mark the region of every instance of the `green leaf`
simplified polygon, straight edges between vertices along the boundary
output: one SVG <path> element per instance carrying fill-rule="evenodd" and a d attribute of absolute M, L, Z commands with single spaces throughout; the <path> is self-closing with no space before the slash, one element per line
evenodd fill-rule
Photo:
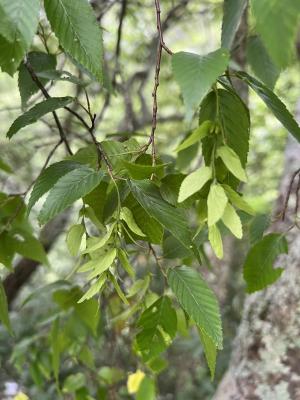
<path fill-rule="evenodd" d="M 45 10 L 51 26 L 61 45 L 67 53 L 84 67 L 103 84 L 103 58 L 102 35 L 100 27 L 97 22 L 96 18 L 91 7 L 87 1 L 77 0 L 44 0 Z"/>
<path fill-rule="evenodd" d="M 242 239 L 243 233 L 242 224 L 240 218 L 233 207 L 228 203 L 226 206 L 224 213 L 222 217 L 222 220 L 225 225 L 238 239 Z"/>
<path fill-rule="evenodd" d="M 204 331 L 199 328 L 199 334 L 201 342 L 203 346 L 205 355 L 210 371 L 211 375 L 211 379 L 213 380 L 215 375 L 215 371 L 217 354 L 217 348 L 215 344 L 212 340 Z"/>
<path fill-rule="evenodd" d="M 82 254 L 87 254 L 92 253 L 100 249 L 106 245 L 109 242 L 110 238 L 111 238 L 116 226 L 116 223 L 113 223 L 109 228 L 107 232 L 103 237 L 99 238 L 100 240 L 90 245 L 88 245 L 87 249 L 82 252 Z"/>
<path fill-rule="evenodd" d="M 187 119 L 191 119 L 196 109 L 200 104 L 211 87 L 217 79 L 225 70 L 228 64 L 229 58 L 229 54 L 226 50 L 221 48 L 216 51 L 203 56 L 197 54 L 182 52 L 177 53 L 172 56 L 172 66 L 175 78 L 179 85 L 183 96 L 187 112 Z"/>
<path fill-rule="evenodd" d="M 296 36 L 298 29 L 298 20 L 300 13 L 300 5 L 298 0 L 251 0 L 252 11 L 256 21 L 256 29 L 259 34 L 271 57 L 279 68 L 285 68 L 289 64 L 295 48 Z"/>
<path fill-rule="evenodd" d="M 79 304 L 84 302 L 85 301 L 90 299 L 94 296 L 100 292 L 105 283 L 107 279 L 107 275 L 105 274 L 104 274 L 99 277 L 99 279 L 93 284 L 92 284 L 88 291 L 81 297 L 78 301 Z"/>
<path fill-rule="evenodd" d="M 150 165 L 146 165 L 135 163 L 131 163 L 125 160 L 122 161 L 123 165 L 128 172 L 130 177 L 134 179 L 145 179 L 150 178 L 152 174 L 159 174 L 163 173 L 164 169 L 164 168 L 166 164 L 158 164 L 154 166 Z"/>
<path fill-rule="evenodd" d="M 208 237 L 212 248 L 216 256 L 220 259 L 224 258 L 223 257 L 223 246 L 221 234 L 217 226 L 215 225 L 213 225 L 209 227 Z"/>
<path fill-rule="evenodd" d="M 237 76 L 248 84 L 257 94 L 265 103 L 274 115 L 289 132 L 300 142 L 300 128 L 290 112 L 287 109 L 283 102 L 268 88 L 262 83 L 257 80 L 244 72 L 238 72 Z"/>
<path fill-rule="evenodd" d="M 0 282 L 0 320 L 5 327 L 6 327 L 10 334 L 12 334 L 12 330 L 9 318 L 8 307 L 6 295 L 5 290 L 1 281 Z"/>
<path fill-rule="evenodd" d="M 153 304 L 143 312 L 137 324 L 137 326 L 140 330 L 136 337 L 138 348 L 142 355 L 144 361 L 148 361 L 151 359 L 156 357 L 168 347 L 175 336 L 177 329 L 177 318 L 175 310 L 172 307 L 170 299 L 165 296 L 161 297 Z"/>
<path fill-rule="evenodd" d="M 0 170 L 5 171 L 3 172 L 9 173 L 9 174 L 13 172 L 10 166 L 6 163 L 0 158 Z"/>
<path fill-rule="evenodd" d="M 209 167 L 203 166 L 197 170 L 187 176 L 183 181 L 180 187 L 178 202 L 182 202 L 195 193 L 201 190 L 204 185 L 211 179 L 212 179 L 212 169 Z"/>
<path fill-rule="evenodd" d="M 135 272 L 128 259 L 127 255 L 125 251 L 121 249 L 119 249 L 118 252 L 118 257 L 124 269 L 128 274 L 130 277 L 134 278 L 135 276 Z"/>
<path fill-rule="evenodd" d="M 232 204 L 239 209 L 249 214 L 250 215 L 255 215 L 255 212 L 251 206 L 245 201 L 243 197 L 229 186 L 224 184 L 222 184 L 227 196 Z"/>
<path fill-rule="evenodd" d="M 23 57 L 30 46 L 37 29 L 38 23 L 38 17 L 40 5 L 38 0 L 0 0 L 0 16 L 1 20 L 0 27 L 0 48 L 0 65 L 3 71 L 13 75 L 17 69 Z"/>
<path fill-rule="evenodd" d="M 207 120 L 211 120 L 217 123 L 218 121 L 218 117 L 217 108 L 219 108 L 219 123 L 221 124 L 225 139 L 227 145 L 234 150 L 240 159 L 243 167 L 246 165 L 249 146 L 250 120 L 248 109 L 239 97 L 232 92 L 218 88 L 217 93 L 217 97 L 215 91 L 210 92 L 201 105 L 199 120 L 199 124 Z M 208 137 L 203 139 L 202 147 L 206 164 L 209 165 L 211 160 L 207 157 L 208 147 Z"/>
<path fill-rule="evenodd" d="M 99 320 L 99 305 L 97 300 L 95 299 L 85 299 L 87 300 L 83 303 L 80 299 L 75 306 L 75 309 L 76 315 L 86 326 L 95 337 L 96 337 Z"/>
<path fill-rule="evenodd" d="M 208 335 L 216 346 L 220 349 L 222 348 L 222 326 L 218 302 L 215 295 L 203 279 L 194 269 L 184 266 L 168 270 L 168 281 L 172 290 L 176 296 L 180 304 L 189 316 L 194 320 L 198 327 Z"/>
<path fill-rule="evenodd" d="M 104 208 L 107 196 L 108 184 L 107 182 L 103 181 L 96 188 L 86 196 L 83 199 L 85 204 L 89 205 L 93 210 L 98 220 L 102 223 L 104 223 L 103 212 L 104 214 Z"/>
<path fill-rule="evenodd" d="M 134 197 L 150 216 L 154 218 L 175 236 L 185 247 L 190 248 L 191 242 L 190 233 L 185 214 L 183 210 L 177 209 L 166 202 L 162 198 L 157 187 L 151 181 L 130 181 L 129 186 Z"/>
<path fill-rule="evenodd" d="M 227 146 L 222 146 L 217 149 L 217 157 L 220 157 L 229 171 L 241 181 L 246 182 L 247 182 L 247 179 L 245 171 L 242 166 L 240 160 L 238 156 L 234 151 L 234 150 Z"/>
<path fill-rule="evenodd" d="M 44 247 L 40 241 L 30 234 L 23 231 L 19 233 L 23 238 L 23 240 L 20 240 L 14 237 L 13 240 L 13 247 L 16 253 L 21 255 L 26 258 L 34 260 L 45 265 L 49 266 L 49 262 Z"/>
<path fill-rule="evenodd" d="M 74 224 L 76 225 L 72 225 L 67 234 L 66 239 L 67 246 L 69 251 L 71 255 L 75 257 L 78 255 L 80 248 L 82 240 L 82 238 L 85 232 L 85 227 L 81 224 Z"/>
<path fill-rule="evenodd" d="M 271 223 L 271 216 L 268 214 L 257 214 L 253 219 L 250 224 L 249 228 L 249 232 L 250 244 L 252 246 L 263 238 L 263 235 L 265 231 L 269 226 Z"/>
<path fill-rule="evenodd" d="M 28 214 L 36 202 L 46 193 L 50 190 L 61 177 L 65 175 L 69 172 L 77 168 L 81 168 L 83 166 L 77 162 L 69 161 L 62 161 L 53 164 L 47 168 L 40 174 L 35 183 L 29 199 L 27 211 Z"/>
<path fill-rule="evenodd" d="M 181 151 L 189 147 L 198 142 L 203 138 L 208 135 L 210 131 L 214 124 L 210 121 L 205 121 L 189 135 L 176 149 L 176 153 L 177 152 Z"/>
<path fill-rule="evenodd" d="M 122 207 L 120 212 L 120 216 L 119 216 L 121 220 L 125 221 L 130 230 L 134 233 L 139 236 L 144 237 L 146 236 L 142 231 L 138 225 L 137 225 L 133 215 L 131 211 L 126 207 Z"/>
<path fill-rule="evenodd" d="M 19 69 L 18 82 L 19 90 L 21 98 L 22 109 L 25 109 L 28 101 L 31 97 L 31 96 L 39 91 L 39 89 L 35 82 L 32 79 L 24 63 L 22 63 Z M 56 68 L 56 57 L 53 55 L 41 52 L 34 51 L 27 54 L 27 58 L 29 62 L 36 74 L 40 72 L 45 71 Z M 45 86 L 49 81 L 49 79 L 41 78 L 40 81 Z"/>
<path fill-rule="evenodd" d="M 125 204 L 131 211 L 138 225 L 143 227 L 143 231 L 147 236 L 150 242 L 154 244 L 161 244 L 163 237 L 163 233 L 164 231 L 162 226 L 156 219 L 152 218 L 136 200 L 130 193 L 127 199 Z"/>
<path fill-rule="evenodd" d="M 138 391 L 136 395 L 136 400 L 155 400 L 156 398 L 156 390 L 154 381 L 150 378 L 146 376 L 145 376 L 142 381 L 139 387 Z"/>
<path fill-rule="evenodd" d="M 258 79 L 271 89 L 273 89 L 280 74 L 280 71 L 271 59 L 264 45 L 261 40 L 259 36 L 253 36 L 248 39 L 247 48 L 247 58 L 250 65 L 254 73 Z"/>
<path fill-rule="evenodd" d="M 91 280 L 97 276 L 108 270 L 113 263 L 117 255 L 117 250 L 115 249 L 116 248 L 108 250 L 108 251 L 105 255 L 101 257 L 95 265 L 93 269 L 90 273 L 86 279 Z"/>
<path fill-rule="evenodd" d="M 273 268 L 273 263 L 280 254 L 288 253 L 288 245 L 285 237 L 281 234 L 274 234 L 274 233 L 266 236 L 252 247 L 247 256 L 244 266 L 244 278 L 247 284 L 247 291 L 250 293 L 263 289 L 275 282 L 281 275 L 284 270 L 283 268 Z"/>
<path fill-rule="evenodd" d="M 224 213 L 226 205 L 227 205 L 228 201 L 228 199 L 224 190 L 222 186 L 218 184 L 212 184 L 209 192 L 207 201 L 208 213 L 208 226 L 212 226 L 213 225 L 221 219 Z"/>
<path fill-rule="evenodd" d="M 74 393 L 79 389 L 85 386 L 86 382 L 86 379 L 84 374 L 82 373 L 75 373 L 77 374 L 70 375 L 66 378 L 63 385 L 63 390 L 62 388 L 63 393 Z"/>
<path fill-rule="evenodd" d="M 109 277 L 114 286 L 117 293 L 120 298 L 123 302 L 124 304 L 129 305 L 129 303 L 121 288 L 118 283 L 117 279 L 115 277 L 112 273 L 109 273 Z"/>
<path fill-rule="evenodd" d="M 247 5 L 247 0 L 224 0 L 224 13 L 222 27 L 222 35 L 221 39 L 222 47 L 226 48 L 229 50 L 231 49 L 236 33 L 240 24 L 241 19 Z"/>
<path fill-rule="evenodd" d="M 13 123 L 9 129 L 7 133 L 7 137 L 10 138 L 20 130 L 28 125 L 32 124 L 38 121 L 42 117 L 47 114 L 56 110 L 64 107 L 73 101 L 73 97 L 56 97 L 58 98 L 53 97 L 45 100 L 37 104 L 32 108 L 17 118 Z"/>
<path fill-rule="evenodd" d="M 81 167 L 69 172 L 57 181 L 50 191 L 38 217 L 40 224 L 44 224 L 57 215 L 77 200 L 91 192 L 100 182 L 105 174 L 101 171 L 95 171 L 92 169 L 81 165 Z"/>

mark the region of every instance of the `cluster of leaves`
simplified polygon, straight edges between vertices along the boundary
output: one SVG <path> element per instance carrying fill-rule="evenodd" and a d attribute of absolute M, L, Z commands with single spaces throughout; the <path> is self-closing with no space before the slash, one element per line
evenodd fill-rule
<path fill-rule="evenodd" d="M 139 371 L 129 376 L 127 392 L 139 399 L 155 399 L 155 377 L 166 365 L 161 355 L 172 343 L 183 320 L 185 325 L 197 327 L 212 377 L 215 372 L 217 350 L 222 348 L 222 324 L 217 298 L 194 265 L 205 265 L 207 257 L 204 245 L 208 239 L 217 257 L 223 258 L 222 236 L 228 230 L 239 239 L 243 237 L 242 215 L 255 213 L 239 191 L 241 182 L 247 182 L 245 169 L 249 147 L 250 121 L 249 110 L 232 86 L 231 78 L 240 79 L 258 94 L 281 123 L 299 141 L 300 128 L 284 105 L 271 89 L 280 68 L 285 67 L 296 31 L 290 21 L 300 14 L 296 1 L 289 0 L 291 7 L 282 7 L 281 1 L 251 0 L 258 36 L 249 39 L 249 51 L 252 68 L 260 81 L 245 72 L 229 69 L 231 45 L 247 2 L 227 0 L 225 5 L 221 48 L 207 55 L 178 52 L 171 57 L 174 76 L 180 87 L 186 108 L 188 122 L 198 113 L 198 126 L 186 135 L 176 149 L 177 155 L 191 159 L 201 145 L 202 165 L 186 176 L 177 170 L 175 163 L 164 163 L 164 157 L 154 158 L 146 152 L 147 147 L 134 138 L 121 142 L 110 140 L 96 141 L 43 170 L 34 184 L 27 207 L 20 197 L 1 194 L 0 262 L 11 269 L 14 253 L 48 264 L 47 259 L 41 243 L 33 235 L 27 217 L 35 203 L 47 194 L 37 219 L 42 226 L 80 199 L 82 205 L 77 220 L 68 230 L 66 242 L 71 255 L 77 257 L 76 272 L 84 275 L 84 291 L 76 286 L 55 291 L 52 298 L 60 308 L 51 322 L 52 327 L 49 339 L 51 356 L 44 358 L 38 353 L 31 365 L 32 377 L 37 385 L 53 376 L 60 391 L 76 394 L 76 399 L 91 399 L 84 375 L 73 374 L 67 377 L 62 386 L 59 371 L 61 354 L 66 352 L 95 371 L 95 367 L 86 342 L 88 333 L 96 336 L 99 322 L 98 297 L 103 301 L 115 292 L 124 305 L 118 307 L 119 314 L 113 316 L 116 322 L 130 326 L 134 332 L 133 353 L 143 363 L 146 373 Z M 39 4 L 38 0 L 0 0 L 0 67 L 11 75 L 19 69 L 19 86 L 23 109 L 27 108 L 28 101 L 42 86 L 61 78 L 82 86 L 82 81 L 65 71 L 56 70 L 56 55 L 30 50 L 38 24 Z M 44 0 L 44 9 L 60 48 L 71 61 L 91 79 L 104 84 L 103 55 L 101 31 L 89 5 L 85 0 Z M 273 262 L 280 253 L 287 252 L 287 242 L 282 234 L 272 234 L 259 238 L 248 254 L 244 268 L 244 276 L 249 292 L 262 289 L 278 279 L 283 270 L 273 268 Z M 35 122 L 45 115 L 66 107 L 75 100 L 71 97 L 49 97 L 25 112 L 13 122 L 7 134 L 10 139 L 24 127 Z M 163 282 L 163 291 L 155 294 L 151 289 L 152 274 L 148 271 L 136 279 L 136 256 L 148 252 L 154 256 Z M 289 24 L 279 24 L 284 31 L 279 34 L 288 42 L 279 53 L 270 37 L 277 29 L 277 21 L 283 14 Z M 124 372 L 101 369 L 96 377 L 111 384 L 124 378 Z M 5 293 L 0 285 L 0 319 L 10 329 Z M 274 65 L 272 77 L 264 72 L 261 62 Z M 265 20 L 271 11 L 276 30 Z M 1 161 L 0 168 L 9 173 L 9 167 Z M 21 364 L 25 356 L 24 352 L 16 357 Z M 174 260 L 172 267 L 168 267 L 167 259 Z M 263 61 L 255 55 L 262 54 Z"/>

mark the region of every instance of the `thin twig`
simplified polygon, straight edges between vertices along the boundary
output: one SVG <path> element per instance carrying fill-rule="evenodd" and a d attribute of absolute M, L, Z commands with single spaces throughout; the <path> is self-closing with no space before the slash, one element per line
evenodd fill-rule
<path fill-rule="evenodd" d="M 152 94 L 153 99 L 152 116 L 152 125 L 150 137 L 148 143 L 144 148 L 145 152 L 151 144 L 152 148 L 152 165 L 155 165 L 156 158 L 155 139 L 155 133 L 157 125 L 157 114 L 158 110 L 157 93 L 160 82 L 160 70 L 161 66 L 162 50 L 164 49 L 169 55 L 173 54 L 171 50 L 165 45 L 163 36 L 161 20 L 161 15 L 160 2 L 159 0 L 155 0 L 156 15 L 157 29 L 159 37 L 157 48 L 156 63 L 155 71 L 154 86 Z"/>
<path fill-rule="evenodd" d="M 298 174 L 300 174 L 300 168 L 294 172 L 292 176 L 289 184 L 287 193 L 283 209 L 282 213 L 282 217 L 281 218 L 283 222 L 284 220 L 287 212 L 289 200 L 292 192 L 292 189 L 294 181 Z M 297 201 L 298 203 L 298 199 L 297 197 Z M 298 206 L 297 209 L 298 211 Z M 297 191 L 298 193 L 298 190 Z"/>
<path fill-rule="evenodd" d="M 125 19 L 127 7 L 127 0 L 122 0 L 119 22 L 117 37 L 117 40 L 115 54 L 115 67 L 113 75 L 112 82 L 113 87 L 117 86 L 116 85 L 116 77 L 119 71 L 119 63 L 121 52 L 122 31 L 124 19 Z"/>
<path fill-rule="evenodd" d="M 45 97 L 47 99 L 51 98 L 51 97 L 37 76 L 28 59 L 27 57 L 25 60 L 25 65 L 33 81 L 34 81 Z M 54 110 L 52 113 L 60 135 L 61 141 L 64 142 L 66 149 L 71 156 L 73 153 L 71 149 L 69 144 L 62 126 L 56 112 Z"/>

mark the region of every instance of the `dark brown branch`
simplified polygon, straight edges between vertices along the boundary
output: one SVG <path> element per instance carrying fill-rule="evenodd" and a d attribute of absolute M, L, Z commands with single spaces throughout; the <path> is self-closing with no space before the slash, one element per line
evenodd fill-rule
<path fill-rule="evenodd" d="M 35 72 L 27 58 L 25 61 L 25 65 L 33 81 L 34 81 L 45 97 L 47 99 L 51 97 L 35 73 Z M 71 156 L 73 154 L 69 144 L 62 126 L 56 112 L 54 110 L 52 113 L 60 135 L 61 140 L 63 141 L 68 152 Z"/>
<path fill-rule="evenodd" d="M 29 280 L 33 274 L 36 270 L 40 263 L 39 262 L 27 259 L 23 258 L 25 259 L 20 260 L 14 269 L 14 273 L 11 274 L 6 277 L 3 283 L 7 297 L 8 303 L 11 306 L 12 303 L 16 298 L 20 290 Z M 59 236 L 63 231 L 68 221 L 69 217 L 69 212 L 65 212 L 58 217 L 53 220 L 46 225 L 41 232 L 40 236 L 40 240 L 43 245 L 46 252 L 48 253 L 51 249 L 55 243 Z"/>
<path fill-rule="evenodd" d="M 289 183 L 286 198 L 284 204 L 284 205 L 281 218 L 283 222 L 285 219 L 288 207 L 289 200 L 291 195 L 294 182 L 298 174 L 300 174 L 300 168 L 293 173 Z M 298 204 L 298 197 L 297 192 L 298 194 L 298 188 L 296 194 L 297 200 L 296 198 Z M 298 205 L 296 209 L 297 211 L 298 209 Z"/>
<path fill-rule="evenodd" d="M 160 79 L 160 73 L 162 52 L 163 48 L 169 55 L 173 54 L 169 48 L 165 45 L 163 36 L 161 18 L 160 0 L 155 0 L 156 15 L 157 29 L 159 37 L 157 48 L 156 65 L 155 69 L 155 73 L 154 86 L 152 94 L 153 99 L 152 116 L 152 125 L 150 137 L 148 143 L 145 148 L 147 150 L 151 143 L 152 149 L 152 164 L 155 165 L 156 156 L 155 141 L 155 133 L 157 125 L 157 114 L 158 110 L 157 93 L 160 82 L 159 77 Z"/>
<path fill-rule="evenodd" d="M 127 4 L 127 0 L 122 0 L 121 10 L 120 14 L 118 30 L 117 35 L 117 39 L 115 55 L 115 69 L 113 74 L 112 83 L 113 87 L 115 87 L 116 83 L 116 77 L 119 71 L 119 61 L 121 52 L 121 48 L 122 32 L 123 24 L 126 14 Z"/>

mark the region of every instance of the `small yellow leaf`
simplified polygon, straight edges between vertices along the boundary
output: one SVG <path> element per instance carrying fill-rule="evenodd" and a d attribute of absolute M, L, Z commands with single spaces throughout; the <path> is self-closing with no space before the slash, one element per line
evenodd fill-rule
<path fill-rule="evenodd" d="M 128 376 L 127 385 L 128 393 L 131 394 L 136 394 L 139 389 L 141 383 L 145 376 L 144 372 L 140 370 L 137 370 L 135 373 L 131 374 Z"/>
<path fill-rule="evenodd" d="M 22 392 L 19 392 L 14 398 L 13 400 L 30 400 L 28 396 Z"/>

